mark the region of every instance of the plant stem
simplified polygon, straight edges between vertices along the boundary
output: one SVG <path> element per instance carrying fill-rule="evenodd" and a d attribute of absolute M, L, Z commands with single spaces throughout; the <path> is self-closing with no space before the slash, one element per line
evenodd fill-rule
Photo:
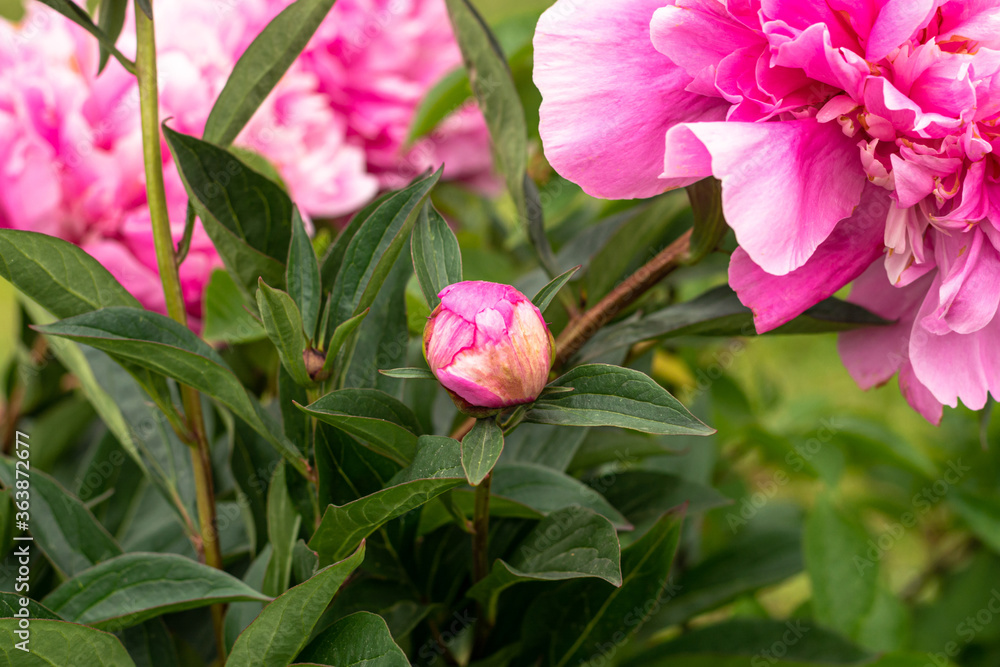
<path fill-rule="evenodd" d="M 647 291 L 672 271 L 689 253 L 692 230 L 688 231 L 616 287 L 593 307 L 589 309 L 578 319 L 572 322 L 562 331 L 557 340 L 557 352 L 553 368 L 559 369 L 592 337 L 621 311 L 636 301 Z"/>
<path fill-rule="evenodd" d="M 488 553 L 489 509 L 490 492 L 492 473 L 489 473 L 475 489 L 474 514 L 473 554 L 473 578 L 475 583 L 484 578 L 488 573 L 489 566 Z"/>
<path fill-rule="evenodd" d="M 136 1 L 135 12 L 137 46 L 136 71 L 139 87 L 142 137 L 147 196 L 159 272 L 169 317 L 186 326 L 187 322 L 185 307 L 178 272 L 164 187 L 158 108 L 158 89 L 154 23 L 141 9 Z M 210 451 L 205 430 L 200 396 L 193 388 L 181 385 L 180 389 L 186 422 L 190 431 L 188 443 L 191 447 L 192 465 L 195 479 L 200 531 L 200 550 L 207 565 L 222 569 L 222 559 L 216 525 L 216 513 Z M 225 648 L 223 629 L 224 606 L 213 604 L 212 613 L 219 655 L 224 658 Z"/>
<path fill-rule="evenodd" d="M 480 483 L 475 490 L 473 544 L 473 580 L 474 584 L 486 577 L 489 571 L 488 545 L 489 525 L 489 506 L 492 471 Z M 482 655 L 490 632 L 492 628 L 487 608 L 481 604 L 477 604 L 478 612 L 478 618 L 476 623 L 473 656 Z"/>
<path fill-rule="evenodd" d="M 624 281 L 580 317 L 571 321 L 556 340 L 556 357 L 552 368 L 559 370 L 592 337 L 619 313 L 633 303 L 676 268 L 689 254 L 692 230 L 689 230 Z M 471 430 L 476 420 L 470 417 L 459 425 L 450 436 L 460 440 Z"/>

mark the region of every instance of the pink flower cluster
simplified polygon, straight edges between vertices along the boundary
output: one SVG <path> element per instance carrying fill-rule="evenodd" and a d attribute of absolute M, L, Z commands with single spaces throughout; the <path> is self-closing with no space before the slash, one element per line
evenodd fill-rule
<path fill-rule="evenodd" d="M 901 389 L 913 407 L 934 423 L 940 421 L 943 404 L 983 408 L 989 394 L 1000 398 L 1000 144 L 1000 0 L 619 0 L 615 2 L 560 0 L 541 18 L 536 35 L 535 79 L 544 97 L 541 131 L 548 158 L 557 169 L 593 195 L 610 198 L 647 197 L 712 175 L 722 181 L 724 212 L 741 246 L 730 262 L 730 283 L 754 315 L 760 333 L 778 327 L 854 280 L 851 300 L 895 321 L 891 326 L 842 334 L 841 354 L 851 374 L 865 388 L 886 382 L 898 372 Z"/>
<path fill-rule="evenodd" d="M 488 136 L 477 108 L 461 108 L 431 136 L 408 148 L 404 141 L 415 110 L 431 85 L 461 62 L 442 0 L 339 0 L 303 55 L 283 78 L 235 143 L 265 156 L 275 166 L 299 207 L 311 217 L 335 217 L 353 212 L 373 198 L 380 188 L 397 186 L 428 167 L 446 163 L 446 177 L 484 184 L 490 181 Z M 39 3 L 32 3 L 28 16 L 17 25 L 0 22 L 0 226 L 39 231 L 75 242 L 99 260 L 149 308 L 164 311 L 145 199 L 137 84 L 113 58 L 101 76 L 96 76 L 98 49 L 92 36 Z M 212 105 L 240 54 L 289 0 L 176 0 L 156 6 L 161 115 L 177 131 L 200 136 Z M 201 292 L 220 261 L 200 225 L 180 274 L 188 309 L 195 321 L 201 315 Z M 171 219 L 178 240 L 183 230 L 186 196 L 173 162 L 164 146 L 166 186 Z M 128 56 L 135 50 L 130 18 L 117 45 Z"/>

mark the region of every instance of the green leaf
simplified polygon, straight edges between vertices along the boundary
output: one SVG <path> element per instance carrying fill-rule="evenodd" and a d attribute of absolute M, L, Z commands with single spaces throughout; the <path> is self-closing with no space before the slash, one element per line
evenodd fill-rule
<path fill-rule="evenodd" d="M 240 634 L 260 613 L 264 606 L 263 602 L 254 601 L 250 602 L 239 602 L 230 604 L 226 611 L 224 626 L 225 641 L 227 649 L 231 649 Z M 250 564 L 243 578 L 243 582 L 258 591 L 262 588 L 266 570 L 271 559 L 272 549 L 268 542 L 260 551 L 257 556 Z"/>
<path fill-rule="evenodd" d="M 233 444 L 230 457 L 230 463 L 234 481 L 242 494 L 239 498 L 252 518 L 254 544 L 253 551 L 257 554 L 264 545 L 268 534 L 267 511 L 267 496 L 270 479 L 267 475 L 277 467 L 281 459 L 267 441 L 241 420 L 235 420 L 233 428 Z"/>
<path fill-rule="evenodd" d="M 341 505 L 382 490 L 399 470 L 401 466 L 363 446 L 345 433 L 320 421 L 317 425 L 315 445 L 316 468 L 319 479 L 318 487 L 320 505 L 334 504 Z"/>
<path fill-rule="evenodd" d="M 97 261 L 77 246 L 57 238 L 38 233 L 0 228 L 0 275 L 41 306 L 58 318 L 70 317 L 105 307 L 118 306 L 141 308 L 139 302 Z"/>
<path fill-rule="evenodd" d="M 531 300 L 543 314 L 559 292 L 582 266 L 577 266 L 559 275 L 543 287 Z"/>
<path fill-rule="evenodd" d="M 538 524 L 519 546 L 509 564 L 502 560 L 497 560 L 488 576 L 476 584 L 468 591 L 468 595 L 485 605 L 491 618 L 495 618 L 497 601 L 504 590 L 518 583 L 528 581 L 551 581 L 591 577 L 600 578 L 615 586 L 620 586 L 622 582 L 619 542 L 615 528 L 606 518 L 578 506 L 572 506 L 552 513 Z"/>
<path fill-rule="evenodd" d="M 100 27 L 94 24 L 91 18 L 84 9 L 71 0 L 39 0 L 44 4 L 50 7 L 83 28 L 97 39 L 101 46 L 114 56 L 130 72 L 135 73 L 135 64 L 119 52 L 114 43 L 116 39 L 109 35 Z"/>
<path fill-rule="evenodd" d="M 266 338 L 267 334 L 260 322 L 253 317 L 244 305 L 244 295 L 226 270 L 218 269 L 213 272 L 203 295 L 203 324 L 202 337 L 209 342 L 220 342 L 234 344 L 252 342 Z"/>
<path fill-rule="evenodd" d="M 457 441 L 439 436 L 423 436 L 411 467 L 403 470 L 390 482 L 391 486 L 373 494 L 341 506 L 329 505 L 309 543 L 309 547 L 318 553 L 321 565 L 341 559 L 373 532 L 387 522 L 404 514 L 464 482 L 460 466 L 460 455 Z"/>
<path fill-rule="evenodd" d="M 331 298 L 334 305 L 333 321 L 338 325 L 372 305 L 376 294 L 395 263 L 409 237 L 416 218 L 415 212 L 441 176 L 441 169 L 430 175 L 419 179 L 409 186 L 384 200 L 364 221 L 347 246 L 332 289 Z"/>
<path fill-rule="evenodd" d="M 712 508 L 732 504 L 731 500 L 711 487 L 671 474 L 652 471 L 627 470 L 613 473 L 610 484 L 604 476 L 599 476 L 590 481 L 591 486 L 598 490 L 633 523 L 637 525 L 658 519 L 663 513 L 686 503 L 689 516 Z"/>
<path fill-rule="evenodd" d="M 322 298 L 322 288 L 318 260 L 298 209 L 293 207 L 292 234 L 286 266 L 286 284 L 289 294 L 297 305 L 301 314 L 305 333 L 310 340 L 314 340 L 318 323 L 320 306 Z"/>
<path fill-rule="evenodd" d="M 142 624 L 125 629 L 119 635 L 120 640 L 133 660 L 137 663 L 137 667 L 181 667 L 173 639 L 163 619 L 153 619 Z"/>
<path fill-rule="evenodd" d="M 228 151 L 190 136 L 176 132 L 164 125 L 163 131 L 191 200 L 204 224 L 205 229 L 230 272 L 248 294 L 253 294 L 258 278 L 263 278 L 269 284 L 280 288 L 285 286 L 285 267 L 291 238 L 293 206 L 287 194 L 275 183 L 252 169 Z"/>
<path fill-rule="evenodd" d="M 636 370 L 600 364 L 575 367 L 549 386 L 572 387 L 573 391 L 543 396 L 533 405 L 526 418 L 528 422 L 577 426 L 616 426 L 655 434 L 678 435 L 707 435 L 715 433 L 691 414 L 683 405 L 652 379 Z"/>
<path fill-rule="evenodd" d="M 686 189 L 694 217 L 694 223 L 690 246 L 690 262 L 697 262 L 715 250 L 729 229 L 723 213 L 721 182 L 715 178 L 709 177 L 690 185 Z"/>
<path fill-rule="evenodd" d="M 471 85 L 491 136 L 496 167 L 505 180 L 521 219 L 525 222 L 529 237 L 542 264 L 551 275 L 557 274 L 555 259 L 545 233 L 537 190 L 527 174 L 527 125 L 518 92 L 502 50 L 486 23 L 468 0 L 445 0 L 456 39 L 461 50 Z"/>
<path fill-rule="evenodd" d="M 473 96 L 468 75 L 464 67 L 458 67 L 445 74 L 424 96 L 413 117 L 406 143 L 411 145 L 432 131 L 451 114 L 465 105 Z M 532 40 L 540 12 L 540 9 L 514 15 L 491 23 L 497 41 L 508 58 L 512 70 L 525 72 L 529 79 L 533 52 Z M 520 82 L 515 74 L 515 83 Z"/>
<path fill-rule="evenodd" d="M 730 602 L 740 596 L 750 594 L 762 588 L 780 583 L 802 572 L 803 564 L 801 535 L 796 531 L 770 529 L 748 534 L 684 572 L 677 582 L 678 592 L 667 607 L 652 619 L 643 631 L 643 635 L 651 635 L 658 631 L 684 622 L 694 617 Z"/>
<path fill-rule="evenodd" d="M 81 346 L 69 340 L 51 337 L 48 342 L 57 359 L 79 380 L 82 391 L 117 441 L 179 515 L 187 511 L 182 498 L 193 498 L 194 492 L 190 469 L 191 461 L 189 452 L 169 426 L 165 415 L 150 404 L 136 380 L 121 366 L 104 353 L 90 347 Z M 52 315 L 32 301 L 25 301 L 25 307 L 34 323 L 42 324 L 54 321 Z"/>
<path fill-rule="evenodd" d="M 47 474 L 37 469 L 29 469 L 24 461 L 20 461 L 21 477 L 16 477 L 15 467 L 19 460 L 0 459 L 0 480 L 6 488 L 15 488 L 16 479 L 30 479 L 31 521 L 31 531 L 36 543 L 59 573 L 65 577 L 71 577 L 99 562 L 121 554 L 121 548 L 84 505 Z"/>
<path fill-rule="evenodd" d="M 679 219 L 687 209 L 687 198 L 678 192 L 672 192 L 653 199 L 624 225 L 620 226 L 588 263 L 584 280 L 587 304 L 596 304 L 627 276 L 638 270 L 662 248 L 679 235 L 681 223 Z"/>
<path fill-rule="evenodd" d="M 241 56 L 209 114 L 204 133 L 205 140 L 220 145 L 228 145 L 236 138 L 260 105 L 305 47 L 334 4 L 335 0 L 300 0 L 290 5 L 274 18 L 254 40 Z"/>
<path fill-rule="evenodd" d="M 448 116 L 463 105 L 472 96 L 472 92 L 467 73 L 462 68 L 451 71 L 439 80 L 423 97 L 413 116 L 406 144 L 412 144 L 418 139 L 428 134 Z"/>
<path fill-rule="evenodd" d="M 394 366 L 406 363 L 410 336 L 407 328 L 406 311 L 406 286 L 412 276 L 412 263 L 408 253 L 401 253 L 383 283 L 375 299 L 371 304 L 369 313 L 344 349 L 340 379 L 343 387 L 371 388 L 378 389 L 398 398 L 401 394 L 402 382 L 380 375 L 378 369 L 380 365 Z"/>
<path fill-rule="evenodd" d="M 759 660 L 770 667 L 829 667 L 836 664 L 846 664 L 869 667 L 952 667 L 954 663 L 946 661 L 938 663 L 928 662 L 928 654 L 893 654 L 854 663 L 834 662 L 824 657 L 822 653 L 811 654 L 803 660 L 793 659 L 789 660 L 776 658 L 769 650 L 763 654 L 730 656 L 720 655 L 719 651 L 702 655 L 690 654 L 672 655 L 662 660 L 646 662 L 634 662 L 624 663 L 629 667 L 708 667 L 746 667 L 753 660 Z M 786 627 L 784 632 L 789 633 L 789 638 L 794 637 L 795 631 Z"/>
<path fill-rule="evenodd" d="M 556 470 L 533 464 L 518 463 L 499 466 L 493 472 L 491 493 L 525 505 L 545 515 L 573 505 L 580 505 L 592 510 L 610 520 L 617 528 L 626 529 L 631 527 L 626 518 L 617 510 L 599 493 L 578 480 Z"/>
<path fill-rule="evenodd" d="M 565 468 L 571 471 L 579 471 L 593 469 L 609 463 L 619 468 L 652 456 L 663 456 L 677 453 L 677 449 L 672 448 L 667 444 L 673 440 L 668 436 L 657 436 L 636 432 L 623 432 L 619 429 L 605 428 L 579 430 L 584 431 L 585 437 L 579 447 L 575 449 Z M 556 430 L 560 427 L 548 426 L 547 428 Z"/>
<path fill-rule="evenodd" d="M 493 417 L 478 419 L 471 430 L 461 441 L 461 459 L 466 478 L 471 486 L 477 486 L 492 470 L 500 456 L 504 445 L 504 438 L 503 433 Z"/>
<path fill-rule="evenodd" d="M 871 655 L 838 635 L 807 620 L 796 618 L 785 621 L 766 619 L 733 618 L 692 630 L 623 662 L 621 667 L 671 667 L 687 664 L 686 660 L 713 657 L 720 660 L 730 660 L 732 664 L 751 665 L 752 659 L 767 665 L 781 664 L 764 657 L 774 655 L 772 647 L 781 646 L 782 660 L 808 662 L 818 657 L 826 664 L 855 664 L 870 661 Z M 738 656 L 742 657 L 742 663 L 735 661 Z"/>
<path fill-rule="evenodd" d="M 380 368 L 379 373 L 388 377 L 399 379 L 437 380 L 430 370 L 422 368 L 397 368 L 399 369 L 381 370 Z"/>
<path fill-rule="evenodd" d="M 364 560 L 365 548 L 363 543 L 349 558 L 320 570 L 306 582 L 294 587 L 267 605 L 236 641 L 226 663 L 227 667 L 256 667 L 260 665 L 271 667 L 287 667 L 307 643 L 314 628 L 332 599 L 346 579 Z"/>
<path fill-rule="evenodd" d="M 996 552 L 1000 552 L 1000 501 L 991 495 L 977 494 L 962 490 L 957 490 L 949 496 L 949 503 L 968 526 L 983 542 Z"/>
<path fill-rule="evenodd" d="M 272 546 L 272 554 L 266 571 L 261 590 L 266 595 L 274 597 L 282 594 L 287 590 L 291 574 L 292 550 L 297 539 L 301 522 L 301 517 L 296 510 L 288 492 L 285 476 L 285 466 L 280 462 L 275 471 L 269 486 L 267 503 L 268 533 L 269 541 Z"/>
<path fill-rule="evenodd" d="M 98 26 L 107 36 L 109 42 L 113 44 L 117 41 L 124 24 L 128 0 L 101 0 L 98 9 Z M 98 70 L 99 75 L 104 69 L 112 52 L 101 42 Z"/>
<path fill-rule="evenodd" d="M 162 315 L 130 308 L 106 308 L 38 328 L 42 333 L 66 338 L 92 346 L 143 367 L 172 378 L 217 399 L 269 440 L 296 469 L 305 474 L 307 469 L 296 448 L 279 432 L 276 424 L 248 394 L 238 379 L 214 350 L 182 325 Z"/>
<path fill-rule="evenodd" d="M 442 216 L 437 212 L 431 204 L 427 203 L 422 208 L 412 234 L 411 247 L 413 266 L 422 291 L 432 310 L 440 301 L 437 295 L 449 285 L 462 281 L 462 261 L 460 248 L 456 236 Z"/>
<path fill-rule="evenodd" d="M 369 313 L 371 309 L 366 309 L 337 326 L 332 335 L 328 349 L 326 351 L 326 357 L 323 368 L 323 372 L 331 372 L 334 368 L 338 354 L 347 342 L 352 334 L 357 330 Z"/>
<path fill-rule="evenodd" d="M 806 568 L 812 583 L 812 608 L 816 619 L 828 627 L 851 637 L 855 636 L 863 619 L 874 604 L 878 577 L 878 563 L 866 558 L 869 537 L 863 528 L 837 510 L 827 496 L 821 496 L 807 519 L 804 540 L 804 552 Z"/>
<path fill-rule="evenodd" d="M 349 223 L 340 233 L 324 255 L 320 263 L 322 280 L 324 292 L 329 292 L 332 288 L 342 265 L 348 247 L 360 228 L 383 203 L 397 194 L 395 190 L 383 194 L 364 207 L 351 218 Z"/>
<path fill-rule="evenodd" d="M 28 650 L 23 652 L 15 646 L 24 640 L 16 633 L 19 629 L 18 619 L 0 619 L 0 654 L 11 658 L 11 665 L 16 664 L 22 667 L 46 667 L 85 664 L 89 667 L 136 667 L 125 648 L 114 635 L 87 626 L 55 620 L 32 620 L 30 627 L 30 641 L 25 645 Z"/>
<path fill-rule="evenodd" d="M 736 294 L 727 286 L 719 286 L 690 301 L 675 305 L 638 319 L 628 320 L 606 327 L 593 337 L 573 360 L 582 362 L 599 358 L 611 352 L 627 349 L 637 342 L 677 336 L 752 336 L 756 334 L 752 312 L 740 302 Z M 887 322 L 859 306 L 830 297 L 805 311 L 802 315 L 767 334 L 793 334 L 820 333 L 844 331 L 864 326 L 883 325 Z"/>
<path fill-rule="evenodd" d="M 604 582 L 587 579 L 570 581 L 537 597 L 526 612 L 522 628 L 526 651 L 516 664 L 533 664 L 536 656 L 541 655 L 543 666 L 552 667 L 585 664 L 599 655 L 599 647 L 607 641 L 619 647 L 664 603 L 663 596 L 668 590 L 670 568 L 680 539 L 681 517 L 674 515 L 665 515 L 644 535 L 621 553 L 622 585 L 616 588 Z"/>
<path fill-rule="evenodd" d="M 248 600 L 265 600 L 269 599 L 229 574 L 175 554 L 153 553 L 128 553 L 105 561 L 83 572 L 59 586 L 43 600 L 43 604 L 67 620 L 105 629 L 117 630 L 135 625 L 163 614 L 220 603 Z"/>
<path fill-rule="evenodd" d="M 27 599 L 28 618 L 39 619 L 62 620 L 59 616 L 41 604 L 29 598 L 25 598 L 22 594 L 4 591 L 0 593 L 0 618 L 14 618 L 17 613 L 24 609 L 20 601 L 23 599 Z"/>
<path fill-rule="evenodd" d="M 309 386 L 313 384 L 304 364 L 304 354 L 306 347 L 306 340 L 303 330 L 302 318 L 294 300 L 285 292 L 271 288 L 261 278 L 258 283 L 257 302 L 263 324 L 269 338 L 276 348 L 283 366 L 298 385 Z"/>
<path fill-rule="evenodd" d="M 403 465 L 413 461 L 420 427 L 411 410 L 397 399 L 375 389 L 349 388 L 329 393 L 308 406 L 299 408 L 318 419 L 357 437 L 377 452 Z"/>
<path fill-rule="evenodd" d="M 318 635 L 298 657 L 297 662 L 336 666 L 345 666 L 352 665 L 368 667 L 409 667 L 410 663 L 402 650 L 394 641 L 385 620 L 376 614 L 365 612 L 359 612 L 342 618 Z"/>

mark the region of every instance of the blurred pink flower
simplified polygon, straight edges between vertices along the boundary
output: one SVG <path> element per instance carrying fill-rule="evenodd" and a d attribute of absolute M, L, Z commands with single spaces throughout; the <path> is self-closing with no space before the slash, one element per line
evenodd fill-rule
<path fill-rule="evenodd" d="M 17 27 L 0 21 L 0 226 L 41 231 L 77 243 L 99 258 L 147 307 L 163 311 L 145 196 L 136 82 L 114 59 L 100 76 L 95 76 L 98 52 L 94 38 L 39 3 L 32 3 L 25 19 Z M 234 143 L 264 155 L 277 169 L 295 201 L 310 217 L 334 217 L 351 213 L 370 201 L 381 187 L 391 186 L 445 159 L 456 162 L 449 174 L 472 181 L 490 176 L 488 136 L 478 111 L 455 114 L 432 137 L 432 145 L 415 159 L 402 145 L 417 103 L 441 74 L 460 63 L 441 0 L 388 3 L 385 8 L 366 0 L 340 0 L 336 10 L 354 18 L 354 25 L 333 27 L 339 19 L 332 12 L 309 48 L 312 55 L 323 49 L 325 68 L 352 72 L 349 92 L 344 95 L 311 55 L 295 63 Z M 240 54 L 289 0 L 247 0 L 240 2 L 178 0 L 157 6 L 157 37 L 161 114 L 175 130 L 200 136 L 212 105 Z M 365 12 L 401 10 L 413 39 L 440 51 L 426 76 L 417 76 L 411 53 L 398 49 L 399 33 L 374 40 L 370 56 L 365 46 L 352 53 L 350 67 L 336 60 L 343 53 L 325 41 L 344 43 L 343 31 L 363 28 Z M 201 294 L 213 270 L 222 265 L 199 223 L 188 258 L 181 267 L 181 281 L 194 327 L 201 312 Z M 164 162 L 168 205 L 176 242 L 182 232 L 187 197 L 165 145 Z M 117 45 L 125 54 L 134 54 L 134 36 L 130 18 Z M 481 160 L 472 164 L 450 147 L 467 149 L 470 136 Z M 398 100 L 386 97 L 397 81 L 407 83 Z"/>
<path fill-rule="evenodd" d="M 843 334 L 840 347 L 846 366 L 863 388 L 883 383 L 898 372 L 905 397 L 929 420 L 939 422 L 943 404 L 983 408 L 989 393 L 1000 398 L 1000 165 L 993 151 L 1000 148 L 1000 0 L 624 0 L 610 4 L 560 0 L 541 18 L 535 40 L 536 82 L 543 94 L 541 129 L 548 157 L 556 169 L 594 195 L 613 198 L 645 197 L 710 176 L 722 180 L 724 212 L 740 244 L 730 263 L 730 283 L 753 312 L 760 333 L 781 325 L 860 276 L 851 299 L 898 323 L 888 328 Z"/>
<path fill-rule="evenodd" d="M 329 96 L 331 103 L 347 120 L 348 136 L 359 141 L 365 148 L 369 173 L 377 175 L 383 187 L 399 187 L 428 168 L 445 164 L 444 178 L 466 181 L 475 186 L 489 189 L 494 186 L 488 134 L 480 111 L 472 103 L 459 108 L 432 133 L 407 148 L 406 139 L 414 113 L 427 92 L 446 74 L 461 64 L 461 54 L 454 39 L 444 0 L 339 0 L 301 57 L 302 68 L 318 76 L 319 90 Z"/>
<path fill-rule="evenodd" d="M 430 315 L 423 334 L 424 353 L 430 368 L 439 381 L 449 392 L 460 409 L 470 414 L 478 414 L 533 401 L 545 387 L 553 360 L 554 342 L 540 311 L 528 298 L 511 286 L 481 281 L 465 281 L 448 286 L 438 294 L 442 301 Z"/>

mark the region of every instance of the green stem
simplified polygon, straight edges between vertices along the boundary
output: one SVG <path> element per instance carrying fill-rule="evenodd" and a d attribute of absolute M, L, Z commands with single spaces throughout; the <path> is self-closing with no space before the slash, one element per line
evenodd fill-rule
<path fill-rule="evenodd" d="M 472 538 L 473 542 L 473 584 L 486 577 L 489 571 L 488 545 L 489 523 L 489 504 L 492 473 L 489 473 L 475 489 L 474 514 L 473 521 L 474 529 Z M 488 611 L 484 605 L 478 605 L 478 617 L 475 630 L 474 651 L 474 656 L 480 656 L 484 651 L 492 626 L 488 617 Z"/>
<path fill-rule="evenodd" d="M 488 545 L 490 489 L 492 476 L 490 472 L 475 489 L 474 515 L 473 554 L 473 573 L 474 583 L 478 582 L 488 574 Z"/>
<path fill-rule="evenodd" d="M 158 112 L 158 88 L 154 22 L 141 9 L 136 1 L 135 13 L 137 46 L 136 67 L 140 97 L 141 125 L 147 196 L 159 272 L 169 317 L 182 324 L 187 325 L 186 312 L 179 277 L 171 230 L 164 185 Z M 192 463 L 195 479 L 200 531 L 200 543 L 196 546 L 208 565 L 221 569 L 223 564 L 216 526 L 216 513 L 210 451 L 204 425 L 200 396 L 194 389 L 182 385 L 180 389 L 185 416 L 190 435 L 187 440 L 191 448 Z M 212 611 L 219 654 L 224 658 L 225 648 L 223 629 L 224 606 L 214 605 Z"/>

